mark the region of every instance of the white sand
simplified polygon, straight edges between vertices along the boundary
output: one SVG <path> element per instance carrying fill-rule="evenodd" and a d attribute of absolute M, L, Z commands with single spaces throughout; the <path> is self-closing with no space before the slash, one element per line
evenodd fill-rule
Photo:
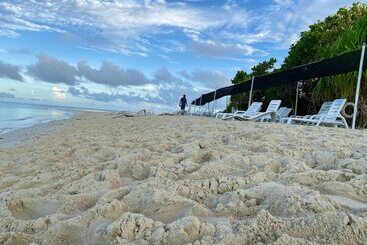
<path fill-rule="evenodd" d="M 227 122 L 207 118 L 173 117 L 146 117 L 113 119 L 100 113 L 86 113 L 76 118 L 59 122 L 62 126 L 46 132 L 28 132 L 32 140 L 24 140 L 25 144 L 9 149 L 9 137 L 0 147 L 0 244 L 134 244 L 359 244 L 367 244 L 367 212 L 364 208 L 367 202 L 367 133 L 363 131 L 349 131 L 341 129 L 280 125 L 267 123 Z"/>

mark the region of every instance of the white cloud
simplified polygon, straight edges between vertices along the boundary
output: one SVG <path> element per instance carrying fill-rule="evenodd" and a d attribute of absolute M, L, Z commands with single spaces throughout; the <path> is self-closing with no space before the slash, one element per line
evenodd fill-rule
<path fill-rule="evenodd" d="M 62 90 L 58 87 L 57 86 L 53 86 L 52 89 L 52 93 L 53 97 L 57 100 L 61 100 L 65 99 L 66 95 L 65 91 Z"/>
<path fill-rule="evenodd" d="M 311 0 L 307 1 L 301 0 L 274 0 L 274 4 L 268 7 L 264 14 L 255 19 L 258 24 L 260 33 L 267 33 L 258 41 L 264 41 L 269 40 L 277 44 L 277 46 L 284 49 L 288 49 L 290 45 L 299 39 L 300 32 L 308 29 L 308 26 L 319 20 L 322 20 L 326 17 L 337 12 L 338 9 L 342 7 L 349 7 L 356 1 L 352 0 L 334 1 L 336 0 Z M 363 0 L 359 2 L 367 3 L 367 0 Z M 262 21 L 263 25 L 259 25 Z M 271 38 L 271 34 L 274 38 Z"/>
<path fill-rule="evenodd" d="M 185 71 L 185 70 L 180 72 L 180 75 L 185 78 L 194 82 L 195 83 L 199 83 L 204 87 L 211 89 L 222 87 L 229 85 L 230 81 L 230 79 L 222 73 L 218 71 L 199 70 L 195 70 L 191 72 Z"/>
<path fill-rule="evenodd" d="M 82 45 L 129 54 L 138 54 L 143 55 L 147 52 L 146 41 L 150 36 L 158 34 L 168 28 L 189 29 L 198 31 L 203 30 L 221 25 L 223 21 L 212 16 L 201 9 L 191 8 L 181 5 L 167 3 L 164 1 L 148 1 L 130 0 L 126 1 L 78 0 L 52 1 L 15 1 L 6 0 L 0 4 L 0 12 L 2 16 L 0 23 L 1 28 L 0 35 L 4 36 L 15 37 L 19 36 L 19 31 L 51 31 L 64 32 L 64 35 L 81 42 Z M 91 34 L 94 38 L 89 38 Z"/>
<path fill-rule="evenodd" d="M 256 49 L 246 44 L 236 43 L 225 44 L 220 41 L 208 40 L 199 40 L 197 41 L 193 41 L 187 44 L 186 49 L 199 55 L 205 57 L 223 59 L 231 59 L 235 57 L 253 54 L 256 50 Z"/>
<path fill-rule="evenodd" d="M 132 55 L 147 56 L 155 49 L 160 49 L 164 52 L 179 52 L 186 51 L 179 46 L 188 46 L 193 51 L 203 56 L 223 58 L 223 53 L 229 50 L 232 55 L 237 51 L 243 56 L 253 55 L 254 48 L 248 45 L 266 42 L 272 42 L 285 49 L 296 40 L 300 31 L 306 29 L 308 25 L 333 13 L 340 7 L 351 5 L 355 0 L 336 1 L 332 0 L 273 0 L 272 4 L 265 5 L 258 9 L 251 10 L 246 8 L 242 1 L 229 0 L 222 3 L 207 1 L 205 5 L 198 5 L 193 1 L 175 2 L 160 0 L 130 0 L 122 1 L 114 0 L 104 1 L 100 0 L 26 1 L 3 0 L 0 4 L 0 35 L 15 38 L 19 36 L 21 31 L 52 31 L 61 33 L 66 38 L 78 43 L 82 47 L 104 50 Z M 178 45 L 169 45 L 170 41 L 177 40 L 177 34 L 184 34 Z M 175 33 L 162 38 L 159 34 Z M 185 45 L 187 38 L 193 41 Z"/>

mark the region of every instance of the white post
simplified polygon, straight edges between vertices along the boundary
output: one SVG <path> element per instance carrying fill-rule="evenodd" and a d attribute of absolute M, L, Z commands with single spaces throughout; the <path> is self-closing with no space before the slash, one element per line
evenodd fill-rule
<path fill-rule="evenodd" d="M 214 93 L 213 107 L 213 116 L 215 114 L 216 106 L 216 91 L 218 90 L 215 90 Z"/>
<path fill-rule="evenodd" d="M 296 94 L 295 109 L 295 116 L 297 116 L 298 105 L 299 91 L 299 82 L 297 82 Z"/>
<path fill-rule="evenodd" d="M 253 90 L 254 78 L 256 77 L 252 76 L 251 83 L 251 88 L 249 96 L 249 100 L 248 107 L 249 108 L 252 102 L 252 96 Z"/>
<path fill-rule="evenodd" d="M 202 96 L 201 94 L 199 109 L 200 107 L 199 112 L 200 115 L 202 108 Z"/>
<path fill-rule="evenodd" d="M 360 63 L 358 77 L 356 90 L 355 103 L 354 108 L 352 125 L 352 129 L 355 129 L 356 122 L 358 110 L 358 106 L 360 90 L 360 85 L 362 77 L 364 60 L 366 44 L 364 43 L 362 47 Z"/>
<path fill-rule="evenodd" d="M 211 102 L 208 103 L 208 107 L 207 110 L 209 114 L 210 112 L 210 104 Z M 204 113 L 203 112 L 203 114 L 204 114 Z"/>

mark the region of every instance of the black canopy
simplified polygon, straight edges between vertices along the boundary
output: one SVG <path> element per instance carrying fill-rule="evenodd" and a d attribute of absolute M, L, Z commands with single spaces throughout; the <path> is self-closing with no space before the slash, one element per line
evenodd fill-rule
<path fill-rule="evenodd" d="M 283 71 L 257 77 L 255 77 L 254 82 L 253 89 L 256 90 L 292 83 L 299 81 L 337 75 L 355 71 L 359 69 L 361 55 L 362 49 L 360 49 L 355 51 L 347 53 L 331 58 L 326 59 L 316 62 L 296 67 Z M 251 79 L 242 83 L 221 88 L 217 90 L 203 95 L 192 102 L 193 105 L 203 105 L 217 99 L 230 95 L 246 92 L 251 90 Z M 367 70 L 367 51 L 364 57 L 365 62 L 363 68 Z"/>

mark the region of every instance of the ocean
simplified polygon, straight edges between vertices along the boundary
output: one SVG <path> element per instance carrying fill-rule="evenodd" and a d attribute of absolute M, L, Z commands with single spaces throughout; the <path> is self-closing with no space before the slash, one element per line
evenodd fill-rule
<path fill-rule="evenodd" d="M 11 131 L 17 129 L 32 126 L 38 124 L 56 120 L 66 119 L 72 117 L 77 109 L 72 108 L 68 107 L 64 107 L 45 105 L 26 104 L 20 103 L 16 103 L 0 102 L 0 134 Z"/>

